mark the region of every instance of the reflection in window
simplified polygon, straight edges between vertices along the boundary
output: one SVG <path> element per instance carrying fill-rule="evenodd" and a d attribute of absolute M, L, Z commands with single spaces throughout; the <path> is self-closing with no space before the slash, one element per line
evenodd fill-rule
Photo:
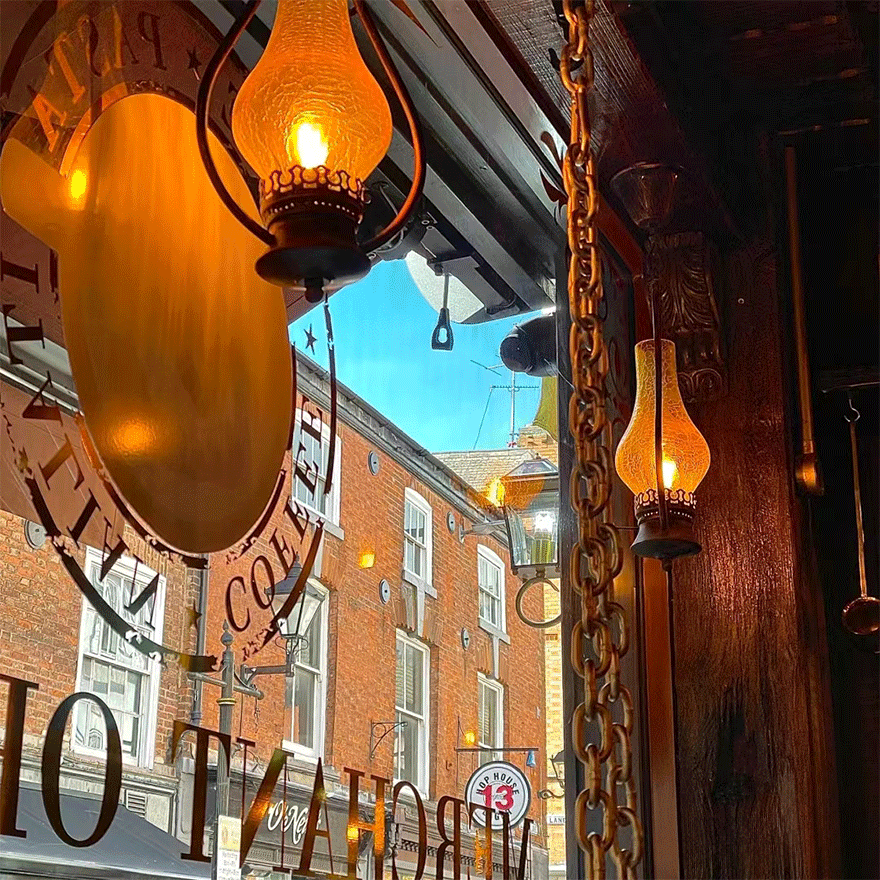
<path fill-rule="evenodd" d="M 313 431 L 302 428 L 302 411 L 297 411 L 293 447 L 295 454 L 295 462 L 293 480 L 293 497 L 305 507 L 316 512 L 336 525 L 339 521 L 339 467 L 341 456 L 341 445 L 338 438 L 336 442 L 334 472 L 330 492 L 325 494 L 327 471 L 329 460 L 330 436 L 326 426 L 322 426 L 320 439 L 316 436 L 317 428 Z M 310 418 L 307 411 L 304 418 Z"/>
<path fill-rule="evenodd" d="M 151 765 L 158 691 L 159 664 L 142 653 L 112 629 L 88 602 L 84 600 L 79 649 L 80 653 L 78 689 L 97 695 L 110 709 L 119 730 L 125 760 L 145 766 Z M 160 641 L 164 601 L 164 578 L 160 577 L 155 595 L 147 599 L 139 609 L 131 611 L 127 608 L 157 578 L 155 572 L 132 559 L 121 558 L 101 581 L 100 577 L 101 555 L 89 547 L 85 569 L 92 584 L 114 611 L 136 631 L 156 641 Z M 77 704 L 73 727 L 74 748 L 102 752 L 107 748 L 107 735 L 103 714 L 95 702 L 83 700 Z"/>
<path fill-rule="evenodd" d="M 397 639 L 396 693 L 396 710 L 395 721 L 399 724 L 395 733 L 395 778 L 410 782 L 423 792 L 427 792 L 428 774 L 427 731 L 429 654 L 426 646 L 398 632 Z"/>
<path fill-rule="evenodd" d="M 504 602 L 504 567 L 499 557 L 486 547 L 478 546 L 478 555 L 479 618 L 481 623 L 495 630 L 503 632 L 506 626 Z"/>
<path fill-rule="evenodd" d="M 478 673 L 479 709 L 479 741 L 478 746 L 482 749 L 496 749 L 503 746 L 503 686 L 499 683 L 493 681 Z M 503 753 L 499 751 L 487 751 L 479 752 L 479 761 L 481 765 L 493 761 L 503 760 Z"/>
<path fill-rule="evenodd" d="M 421 582 L 430 583 L 432 579 L 431 564 L 432 534 L 432 513 L 430 505 L 419 495 L 411 489 L 406 489 L 405 496 L 404 527 L 404 575 Z"/>

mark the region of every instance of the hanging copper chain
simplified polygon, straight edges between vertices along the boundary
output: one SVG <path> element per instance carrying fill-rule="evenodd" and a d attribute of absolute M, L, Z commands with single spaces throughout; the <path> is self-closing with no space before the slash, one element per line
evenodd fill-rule
<path fill-rule="evenodd" d="M 570 352 L 574 390 L 570 400 L 569 419 L 577 453 L 571 480 L 571 502 L 578 519 L 578 537 L 571 556 L 571 581 L 581 601 L 581 619 L 573 626 L 571 663 L 584 681 L 584 701 L 576 707 L 572 720 L 574 749 L 585 770 L 585 789 L 578 794 L 574 820 L 579 843 L 586 854 L 589 879 L 602 880 L 606 877 L 606 855 L 610 855 L 620 878 L 634 878 L 643 853 L 643 831 L 638 817 L 631 744 L 635 712 L 631 694 L 621 681 L 621 659 L 629 649 L 629 628 L 625 609 L 613 600 L 613 586 L 623 562 L 618 531 L 610 521 L 609 502 L 612 487 L 613 467 L 605 405 L 608 361 L 599 309 L 603 294 L 596 216 L 599 202 L 595 164 L 592 156 L 588 95 L 593 84 L 593 59 L 588 39 L 593 10 L 592 0 L 564 0 L 563 9 L 569 32 L 560 65 L 561 80 L 571 97 L 571 135 L 563 166 L 567 203 L 568 243 L 571 253 L 568 282 L 571 317 Z M 601 810 L 602 832 L 588 831 L 589 812 Z M 622 847 L 620 828 L 629 828 L 630 849 Z"/>

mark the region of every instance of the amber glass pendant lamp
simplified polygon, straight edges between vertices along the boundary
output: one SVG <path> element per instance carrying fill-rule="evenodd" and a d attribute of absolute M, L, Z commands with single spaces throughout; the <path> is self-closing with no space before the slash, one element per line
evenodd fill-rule
<path fill-rule="evenodd" d="M 702 549 L 694 536 L 693 523 L 696 506 L 695 491 L 707 473 L 710 463 L 709 447 L 685 409 L 678 383 L 675 346 L 671 340 L 661 338 L 660 327 L 659 293 L 655 290 L 652 296 L 654 303 L 654 338 L 638 343 L 635 348 L 636 378 L 636 397 L 632 418 L 617 448 L 615 463 L 619 476 L 635 495 L 635 512 L 639 530 L 632 547 L 636 554 L 665 560 L 697 553 Z"/>
<path fill-rule="evenodd" d="M 392 114 L 382 89 L 365 64 L 354 39 L 347 0 L 279 0 L 274 26 L 264 53 L 243 84 L 235 100 L 232 116 L 233 137 L 241 154 L 259 176 L 261 225 L 246 215 L 224 187 L 208 150 L 207 119 L 211 95 L 219 70 L 257 11 L 261 0 L 250 0 L 208 65 L 198 95 L 196 111 L 199 148 L 205 167 L 220 197 L 241 223 L 270 247 L 255 265 L 259 276 L 272 283 L 304 290 L 310 303 L 366 274 L 371 266 L 368 255 L 401 231 L 421 195 L 425 170 L 420 128 L 409 95 L 383 44 L 364 0 L 354 0 L 354 7 L 402 107 L 411 132 L 415 167 L 410 192 L 396 217 L 370 241 L 360 242 L 356 236 L 365 205 L 365 180 L 383 158 L 392 140 Z"/>

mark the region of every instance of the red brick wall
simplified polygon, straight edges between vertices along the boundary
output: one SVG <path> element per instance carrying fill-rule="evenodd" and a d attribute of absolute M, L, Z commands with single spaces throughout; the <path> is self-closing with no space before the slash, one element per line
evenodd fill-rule
<path fill-rule="evenodd" d="M 463 517 L 377 447 L 382 467 L 374 477 L 366 465 L 371 443 L 341 424 L 341 524 L 345 540 L 326 535 L 322 572 L 329 590 L 328 707 L 324 754 L 326 764 L 340 771 L 346 766 L 392 777 L 393 735 L 385 739 L 370 762 L 370 722 L 394 719 L 395 632 L 406 623 L 400 592 L 403 545 L 404 488 L 413 487 L 433 508 L 433 582 L 439 598 L 427 598 L 426 634 L 431 653 L 430 736 L 430 797 L 461 793 L 476 761 L 472 754 L 457 754 L 458 730 L 477 728 L 477 672 L 492 672 L 491 641 L 478 624 L 477 545 L 486 544 L 507 563 L 506 548 L 490 537 L 469 535 L 460 543 L 457 528 Z M 41 737 L 59 701 L 74 691 L 82 598 L 49 544 L 35 551 L 25 543 L 22 519 L 0 511 L 0 666 L 41 685 L 29 702 L 27 731 Z M 519 579 L 506 573 L 508 645 L 501 644 L 498 670 L 505 687 L 505 745 L 538 747 L 537 769 L 526 768 L 535 792 L 544 786 L 544 678 L 541 634 L 518 622 L 514 602 Z M 254 699 L 238 697 L 232 731 L 256 741 L 258 754 L 266 758 L 290 731 L 283 676 L 262 676 L 255 682 L 266 694 L 254 712 Z M 264 553 L 278 572 L 281 568 L 268 527 L 244 560 L 230 563 L 222 553 L 210 559 L 206 652 L 219 654 L 227 583 L 239 574 L 250 587 L 250 563 L 256 551 Z M 159 566 L 167 578 L 165 643 L 194 649 L 195 630 L 190 628 L 186 608 L 196 600 L 196 589 L 180 566 Z M 176 718 L 189 721 L 192 693 L 182 670 L 171 662 L 162 672 L 156 752 L 159 761 L 166 760 L 172 722 Z M 236 635 L 237 662 L 242 662 L 242 646 L 271 615 L 236 591 L 232 609 L 241 620 L 249 610 L 253 620 L 247 633 Z M 203 726 L 217 729 L 217 688 L 203 687 Z M 257 664 L 282 663 L 284 651 L 273 642 L 248 661 Z M 537 590 L 526 603 L 530 617 L 541 617 L 542 598 Z M 384 577 L 392 586 L 392 599 L 386 606 L 379 601 L 379 583 Z M 361 570 L 358 559 L 364 550 L 375 551 L 375 566 Z M 446 522 L 450 510 L 456 515 L 456 534 L 449 533 Z M 472 633 L 468 651 L 460 644 L 463 626 Z M 542 802 L 533 797 L 532 817 L 541 818 Z M 280 514 L 271 523 L 289 536 Z M 510 759 L 524 768 L 525 754 L 514 754 Z"/>
<path fill-rule="evenodd" d="M 49 540 L 38 551 L 27 544 L 24 531 L 25 520 L 0 509 L 0 668 L 3 672 L 39 684 L 39 690 L 29 692 L 25 729 L 27 735 L 40 738 L 30 746 L 40 748 L 50 719 L 62 700 L 77 690 L 77 657 L 83 602 L 82 594 L 63 567 Z M 166 577 L 165 617 L 163 643 L 192 650 L 195 643 L 195 631 L 189 627 L 185 608 L 195 600 L 196 590 L 183 567 L 160 561 L 127 529 L 125 539 L 131 550 Z M 191 696 L 186 676 L 178 664 L 168 663 L 161 673 L 159 693 L 155 754 L 157 762 L 166 763 L 171 760 L 168 752 L 173 720 L 177 718 L 189 719 Z M 6 685 L 0 683 L 0 718 L 5 728 Z M 81 565 L 85 562 L 84 546 L 77 558 Z"/>
<path fill-rule="evenodd" d="M 491 537 L 468 535 L 463 543 L 447 529 L 447 513 L 453 511 L 459 524 L 461 515 L 391 458 L 347 426 L 341 424 L 341 480 L 340 523 L 345 540 L 326 534 L 321 578 L 329 588 L 328 707 L 324 754 L 325 764 L 341 772 L 345 765 L 388 777 L 393 777 L 393 733 L 384 740 L 370 761 L 370 722 L 394 720 L 396 632 L 406 621 L 399 598 L 403 560 L 404 489 L 411 486 L 431 504 L 433 512 L 433 583 L 439 597 L 426 599 L 426 640 L 431 652 L 430 739 L 430 797 L 461 793 L 477 761 L 472 754 L 457 754 L 459 720 L 464 730 L 478 726 L 477 672 L 492 673 L 491 640 L 478 626 L 477 545 L 486 544 L 507 563 L 507 549 Z M 520 580 L 506 572 L 507 625 L 511 645 L 501 644 L 499 666 L 505 689 L 505 745 L 538 747 L 536 769 L 526 768 L 535 792 L 544 786 L 545 717 L 542 635 L 518 621 L 514 601 Z M 258 743 L 257 752 L 265 758 L 289 731 L 289 709 L 285 713 L 283 676 L 264 676 L 255 682 L 265 693 L 255 718 L 252 698 L 245 698 L 236 710 L 233 729 Z M 249 565 L 226 562 L 219 554 L 211 558 L 208 650 L 216 650 L 225 612 L 225 585 L 237 574 L 249 582 Z M 203 725 L 214 727 L 217 721 L 216 695 L 206 688 Z M 271 643 L 252 662 L 263 664 L 281 663 L 284 652 Z M 544 612 L 540 590 L 526 600 L 527 613 L 537 620 Z M 277 565 L 277 553 L 269 542 L 272 526 L 255 545 Z M 383 578 L 391 584 L 392 598 L 386 606 L 380 601 L 379 584 Z M 374 477 L 366 464 L 371 449 L 379 452 L 380 470 Z M 375 552 L 373 568 L 358 567 L 363 551 Z M 472 635 L 468 651 L 461 646 L 461 631 L 465 626 Z M 534 797 L 531 816 L 540 818 L 543 803 Z M 524 768 L 526 754 L 513 754 L 511 760 Z M 244 603 L 235 602 L 235 614 L 244 616 Z M 251 599 L 248 608 L 255 621 L 258 610 Z M 272 525 L 283 526 L 281 516 Z"/>

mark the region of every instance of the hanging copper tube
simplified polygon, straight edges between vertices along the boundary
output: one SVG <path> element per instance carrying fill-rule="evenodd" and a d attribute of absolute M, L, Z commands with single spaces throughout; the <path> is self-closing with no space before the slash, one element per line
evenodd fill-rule
<path fill-rule="evenodd" d="M 785 149 L 785 168 L 790 265 L 796 354 L 798 399 L 801 418 L 801 449 L 796 459 L 795 478 L 798 485 L 808 494 L 823 495 L 824 489 L 814 439 L 808 351 L 807 346 L 800 234 L 798 210 L 796 159 L 794 146 L 788 145 Z"/>
<path fill-rule="evenodd" d="M 654 355 L 655 404 L 654 453 L 660 530 L 664 533 L 668 531 L 669 523 L 668 504 L 662 469 L 663 404 L 662 339 L 661 326 L 662 322 L 659 285 L 657 280 L 653 279 L 650 285 L 653 328 Z"/>
<path fill-rule="evenodd" d="M 849 429 L 850 445 L 853 479 L 853 494 L 855 510 L 860 593 L 859 597 L 849 603 L 843 610 L 842 621 L 846 629 L 854 635 L 863 639 L 877 652 L 880 647 L 878 643 L 878 631 L 880 631 L 880 600 L 873 596 L 868 595 L 864 546 L 864 532 L 856 424 L 860 417 L 860 412 L 853 406 L 851 394 L 848 398 L 849 410 L 845 416 Z"/>

